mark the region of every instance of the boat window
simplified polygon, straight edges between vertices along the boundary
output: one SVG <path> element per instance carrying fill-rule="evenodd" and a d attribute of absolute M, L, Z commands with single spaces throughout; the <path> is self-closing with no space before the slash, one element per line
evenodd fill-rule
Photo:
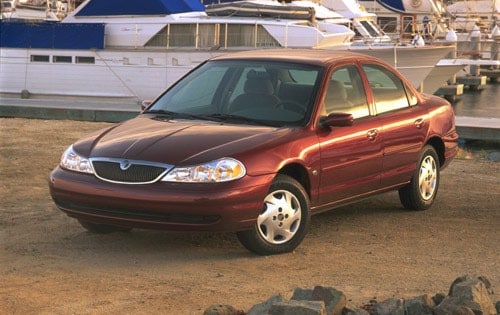
<path fill-rule="evenodd" d="M 380 36 L 380 35 L 373 25 L 368 21 L 361 21 L 361 23 L 363 26 L 369 33 L 372 37 L 376 37 Z"/>
<path fill-rule="evenodd" d="M 48 55 L 31 55 L 31 62 L 50 62 L 50 56 Z"/>
<path fill-rule="evenodd" d="M 75 59 L 77 64 L 95 64 L 95 57 L 77 56 Z"/>
<path fill-rule="evenodd" d="M 225 24 L 220 26 L 220 33 L 219 35 L 221 47 L 280 47 L 279 43 L 271 36 L 263 26 L 259 25 L 235 24 Z"/>
<path fill-rule="evenodd" d="M 389 33 L 397 33 L 397 18 L 395 17 L 383 17 L 379 16 L 377 19 L 377 21 L 380 26 L 384 32 Z"/>
<path fill-rule="evenodd" d="M 195 47 L 196 28 L 196 24 L 170 24 L 170 32 L 168 35 L 169 41 L 168 45 L 171 47 Z"/>
<path fill-rule="evenodd" d="M 145 45 L 147 47 L 166 47 L 167 45 L 168 32 L 168 28 L 169 26 L 167 25 L 159 32 L 152 37 Z"/>
<path fill-rule="evenodd" d="M 378 114 L 398 109 L 410 107 L 404 84 L 398 77 L 388 70 L 378 65 L 366 64 L 362 66 L 365 72 L 372 90 L 376 108 Z"/>
<path fill-rule="evenodd" d="M 267 31 L 265 28 L 260 25 L 236 24 L 170 24 L 165 27 L 148 41 L 146 47 L 184 47 L 207 48 L 256 47 L 278 47 L 281 45 Z"/>
<path fill-rule="evenodd" d="M 72 57 L 70 56 L 53 56 L 53 62 L 56 63 L 72 63 Z"/>
<path fill-rule="evenodd" d="M 404 16 L 403 19 L 403 33 L 409 34 L 413 34 L 415 32 L 414 29 L 414 20 L 412 16 Z"/>

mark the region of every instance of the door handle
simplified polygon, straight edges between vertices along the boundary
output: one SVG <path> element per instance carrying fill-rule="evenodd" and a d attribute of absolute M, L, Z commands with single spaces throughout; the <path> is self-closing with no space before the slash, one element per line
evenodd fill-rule
<path fill-rule="evenodd" d="M 417 129 L 421 129 L 423 126 L 425 122 L 423 118 L 420 118 L 416 120 L 415 121 L 414 123 Z"/>
<path fill-rule="evenodd" d="M 367 132 L 367 137 L 370 141 L 374 141 L 377 138 L 378 134 L 378 130 L 376 129 L 372 129 Z"/>

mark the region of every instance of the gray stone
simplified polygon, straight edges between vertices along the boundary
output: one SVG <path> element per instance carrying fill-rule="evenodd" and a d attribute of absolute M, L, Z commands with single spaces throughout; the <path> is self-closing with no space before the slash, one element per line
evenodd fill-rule
<path fill-rule="evenodd" d="M 274 303 L 271 307 L 269 311 L 269 315 L 326 315 L 324 302 L 320 301 L 290 300 L 291 301 Z"/>
<path fill-rule="evenodd" d="M 497 314 L 500 314 L 500 301 L 497 301 L 495 304 L 495 306 Z"/>
<path fill-rule="evenodd" d="M 437 294 L 432 297 L 434 298 L 432 298 L 435 305 L 439 305 L 446 297 L 447 296 L 443 293 L 437 293 Z"/>
<path fill-rule="evenodd" d="M 239 315 L 243 314 L 243 312 L 239 311 L 238 311 L 233 307 L 230 305 L 212 305 L 206 309 L 203 314 L 206 315 Z"/>
<path fill-rule="evenodd" d="M 404 303 L 405 315 L 433 315 L 433 309 L 435 306 L 433 299 L 429 293 L 424 295 L 407 300 Z"/>
<path fill-rule="evenodd" d="M 376 304 L 373 309 L 373 315 L 405 315 L 404 302 L 405 301 L 401 299 L 391 298 L 392 299 L 388 299 Z"/>
<path fill-rule="evenodd" d="M 284 302 L 284 298 L 280 295 L 275 295 L 264 302 L 259 304 L 254 305 L 247 313 L 247 315 L 258 315 L 269 314 L 269 311 L 272 305 L 276 303 Z"/>
<path fill-rule="evenodd" d="M 312 300 L 317 301 L 322 301 L 325 303 L 326 313 L 329 315 L 342 315 L 342 311 L 347 304 L 347 299 L 343 292 L 335 289 L 336 288 L 328 287 L 317 286 L 313 289 L 312 296 Z"/>
<path fill-rule="evenodd" d="M 345 307 L 342 313 L 342 315 L 369 315 L 371 314 L 367 311 L 363 309 L 351 306 L 350 307 L 349 305 Z"/>
<path fill-rule="evenodd" d="M 457 306 L 464 306 L 471 309 L 476 315 L 496 315 L 497 313 L 490 296 L 493 292 L 489 280 L 485 277 L 480 277 L 467 275 L 457 278 L 451 285 L 448 299 L 455 301 Z"/>
<path fill-rule="evenodd" d="M 473 311 L 469 308 L 460 304 L 460 301 L 455 298 L 452 298 L 448 297 L 440 303 L 435 309 L 434 307 L 434 315 L 475 315 Z"/>
<path fill-rule="evenodd" d="M 308 301 L 312 300 L 312 294 L 313 290 L 309 289 L 296 288 L 293 293 L 291 300 L 296 300 L 301 301 L 305 300 Z"/>
<path fill-rule="evenodd" d="M 493 151 L 488 154 L 488 159 L 492 161 L 500 161 L 500 152 L 498 151 Z"/>

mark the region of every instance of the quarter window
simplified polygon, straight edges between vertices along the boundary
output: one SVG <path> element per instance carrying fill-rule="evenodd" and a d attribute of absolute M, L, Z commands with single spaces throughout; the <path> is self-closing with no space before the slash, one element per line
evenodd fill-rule
<path fill-rule="evenodd" d="M 363 68 L 366 74 L 373 93 L 377 113 L 382 113 L 398 109 L 405 108 L 410 106 L 403 82 L 394 74 L 386 69 L 377 65 L 363 65 Z"/>

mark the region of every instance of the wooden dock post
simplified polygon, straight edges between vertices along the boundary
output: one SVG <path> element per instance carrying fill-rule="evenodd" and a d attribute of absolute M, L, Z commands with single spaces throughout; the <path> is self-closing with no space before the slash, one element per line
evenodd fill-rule
<path fill-rule="evenodd" d="M 469 74 L 464 77 L 457 77 L 457 82 L 469 87 L 469 89 L 474 90 L 481 90 L 486 86 L 487 76 L 481 76 L 480 70 L 480 66 L 476 64 L 471 64 L 470 67 Z M 481 60 L 481 34 L 480 29 L 475 25 L 474 28 L 471 32 L 470 36 L 471 42 L 471 50 L 468 54 L 472 60 Z"/>
<path fill-rule="evenodd" d="M 482 59 L 481 58 L 481 34 L 480 30 L 476 25 L 471 32 L 470 36 L 472 49 L 471 50 L 471 59 L 476 60 Z M 480 74 L 480 67 L 476 65 L 471 65 L 470 68 L 470 75 L 473 76 L 479 76 Z"/>
<path fill-rule="evenodd" d="M 457 84 L 457 77 L 455 73 L 448 81 L 446 85 L 441 86 L 434 94 L 439 95 L 445 98 L 452 103 L 456 101 L 458 96 L 463 94 L 463 84 Z M 457 58 L 458 51 L 457 46 L 458 36 L 457 38 L 456 32 L 451 28 L 447 33 L 445 37 L 446 42 L 454 46 L 454 50 L 449 54 L 448 58 L 455 59 Z"/>
<path fill-rule="evenodd" d="M 494 40 L 491 46 L 491 55 L 490 60 L 495 61 L 500 61 L 500 28 L 497 26 L 495 26 L 492 31 L 492 39 Z M 485 69 L 481 69 L 481 75 L 485 75 L 485 76 L 489 77 L 490 81 L 494 83 L 498 82 L 500 75 L 500 66 L 496 65 L 497 66 L 493 65 Z"/>

